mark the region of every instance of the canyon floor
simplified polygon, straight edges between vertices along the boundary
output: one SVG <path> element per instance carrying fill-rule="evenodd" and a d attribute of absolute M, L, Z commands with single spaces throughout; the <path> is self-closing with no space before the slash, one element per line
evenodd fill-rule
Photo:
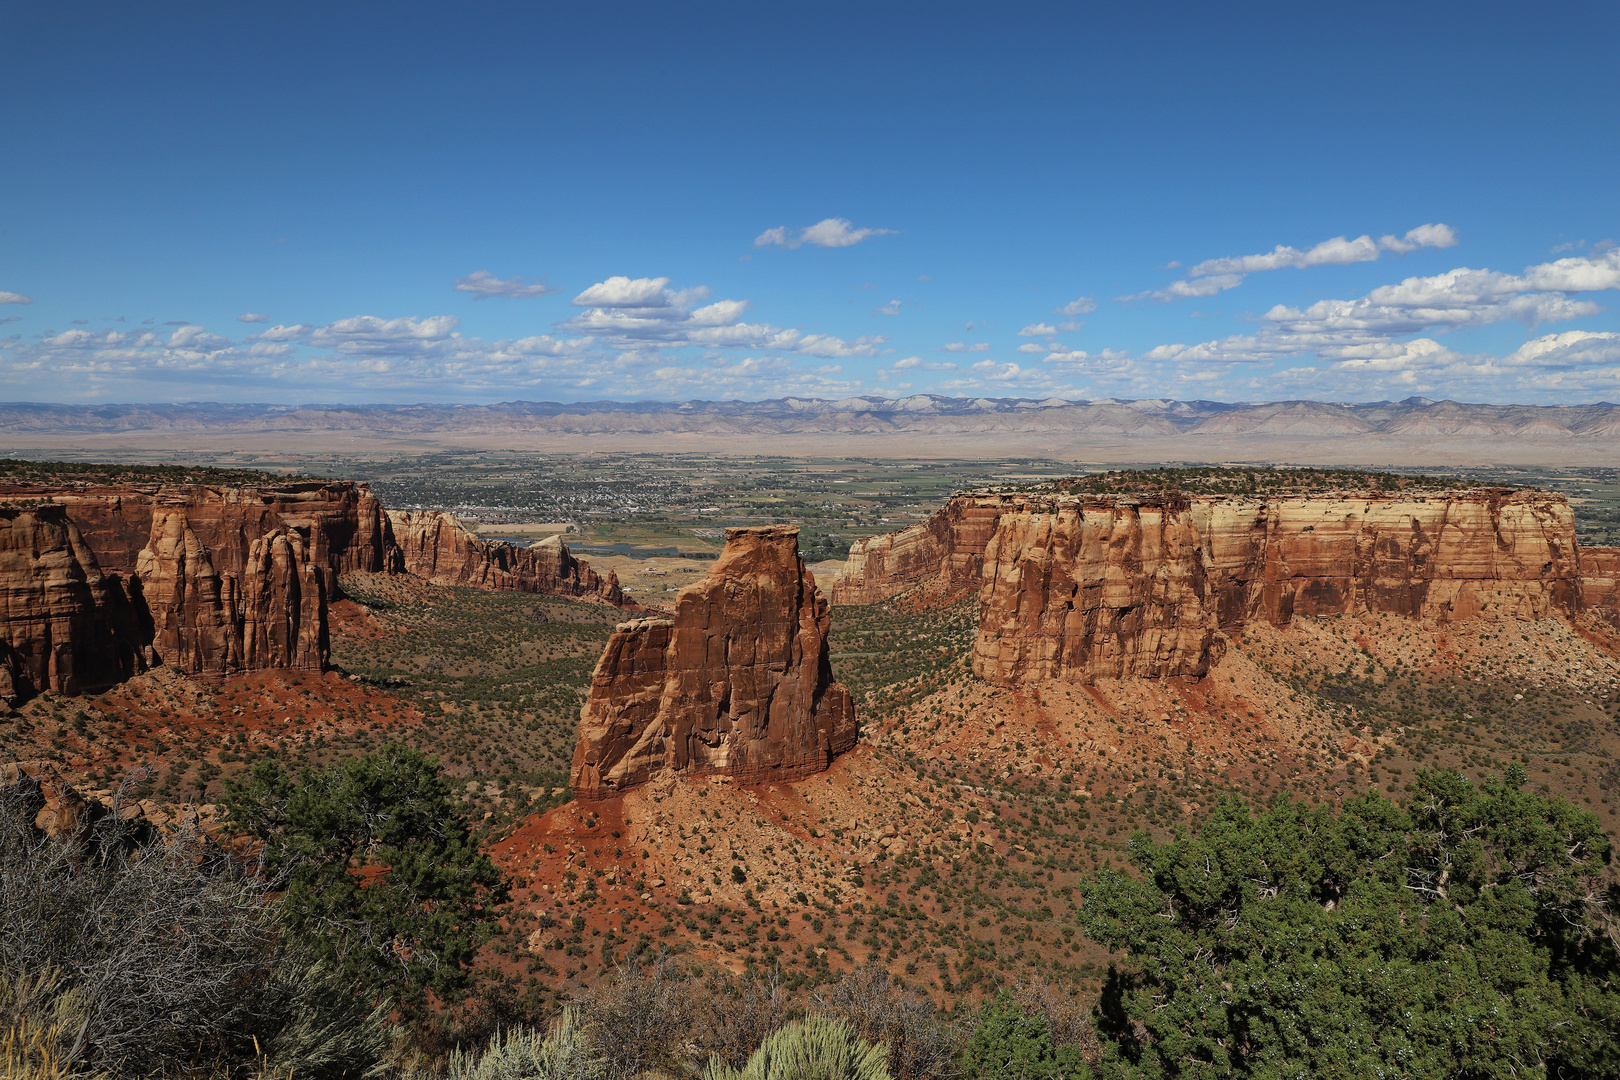
<path fill-rule="evenodd" d="M 724 779 L 666 779 L 600 803 L 564 802 L 575 719 L 596 658 L 619 612 L 582 602 L 436 586 L 397 578 L 349 578 L 334 630 L 334 670 L 319 676 L 270 672 L 210 685 L 159 669 L 99 696 L 35 698 L 3 727 L 5 757 L 54 760 L 70 781 L 106 791 L 136 768 L 137 793 L 158 821 L 196 803 L 206 823 L 224 780 L 263 755 L 316 764 L 397 739 L 439 754 L 491 852 L 517 886 L 508 930 L 486 950 L 487 972 L 538 1004 L 578 990 L 629 958 L 664 954 L 736 971 L 777 968 L 790 987 L 813 984 L 871 960 L 940 999 L 1030 977 L 1094 989 L 1111 957 L 1076 938 L 1070 920 L 1079 880 L 1103 866 L 1124 867 L 1130 833 L 1143 828 L 1160 838 L 1203 819 L 1220 798 L 1335 800 L 1373 787 L 1401 797 L 1420 768 L 1453 768 L 1475 777 L 1521 760 L 1537 789 L 1565 795 L 1620 834 L 1620 637 L 1604 623 L 1485 621 L 1431 625 L 1400 618 L 1309 619 L 1243 634 L 1209 677 L 991 687 L 967 670 L 975 602 L 922 587 L 881 604 L 834 609 L 833 672 L 856 694 L 863 741 L 826 772 L 800 782 L 742 789 Z"/>

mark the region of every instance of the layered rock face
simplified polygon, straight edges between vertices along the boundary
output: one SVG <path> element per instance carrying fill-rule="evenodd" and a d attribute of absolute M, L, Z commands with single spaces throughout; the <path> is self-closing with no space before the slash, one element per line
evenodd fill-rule
<path fill-rule="evenodd" d="M 600 659 L 581 718 L 572 775 L 573 793 L 584 800 L 606 797 L 649 780 L 657 773 L 722 773 L 748 784 L 802 777 L 825 769 L 836 755 L 853 747 L 857 733 L 853 699 L 846 688 L 832 680 L 828 654 L 829 608 L 797 551 L 797 527 L 728 528 L 725 550 L 704 579 L 679 592 L 673 618 L 647 618 L 619 625 Z"/>
<path fill-rule="evenodd" d="M 526 548 L 503 542 L 485 540 L 471 533 L 455 516 L 435 511 L 388 511 L 388 516 L 405 571 L 438 583 L 594 599 L 619 607 L 635 607 L 623 597 L 616 575 L 610 572 L 605 579 L 587 564 L 575 558 L 557 537 Z"/>
<path fill-rule="evenodd" d="M 1004 514 L 984 554 L 980 629 L 974 644 L 973 669 L 986 680 L 1007 684 L 1026 679 L 1201 675 L 1220 657 L 1219 624 L 1212 604 L 1198 530 L 1184 506 L 1068 505 L 1045 510 L 1023 509 Z"/>
<path fill-rule="evenodd" d="M 77 485 L 60 489 L 28 484 L 0 487 L 0 697 L 12 700 L 43 690 L 72 693 L 106 687 L 158 661 L 200 677 L 274 668 L 322 671 L 328 658 L 327 606 L 342 572 L 405 573 L 463 585 L 581 597 L 629 607 L 612 575 L 605 581 L 558 543 L 529 549 L 481 541 L 443 514 L 400 515 L 403 535 L 397 538 L 389 515 L 365 485 L 345 482 L 295 482 L 272 488 L 189 485 Z"/>
<path fill-rule="evenodd" d="M 142 646 L 148 635 L 122 579 L 104 573 L 76 526 L 59 506 L 0 507 L 0 701 L 10 704 L 46 688 L 70 694 L 100 690 L 146 669 Z"/>
<path fill-rule="evenodd" d="M 869 604 L 891 597 L 928 578 L 939 574 L 946 589 L 977 589 L 981 581 L 984 555 L 1002 514 L 1021 506 L 1025 500 L 1013 495 L 968 495 L 953 497 L 942 510 L 924 522 L 898 532 L 861 540 L 852 545 L 847 561 L 832 585 L 831 597 L 833 604 Z"/>
<path fill-rule="evenodd" d="M 1580 556 L 1582 607 L 1592 611 L 1620 627 L 1620 548 L 1581 548 Z"/>
<path fill-rule="evenodd" d="M 851 555 L 834 596 L 880 599 L 935 574 L 959 575 L 972 555 L 951 562 L 960 548 L 937 538 L 983 529 L 970 515 L 1000 512 L 981 559 L 981 621 L 973 658 L 980 676 L 1005 685 L 1028 678 L 1200 675 L 1218 661 L 1225 647 L 1222 632 L 1257 619 L 1284 626 L 1295 616 L 1387 612 L 1440 620 L 1486 617 L 1540 618 L 1620 605 L 1620 555 L 1578 550 L 1568 501 L 1546 492 L 1485 489 L 1412 496 L 1163 497 L 957 496 L 933 521 L 906 531 L 935 539 L 926 542 L 896 534 Z M 870 553 L 904 547 L 911 557 L 874 563 Z"/>

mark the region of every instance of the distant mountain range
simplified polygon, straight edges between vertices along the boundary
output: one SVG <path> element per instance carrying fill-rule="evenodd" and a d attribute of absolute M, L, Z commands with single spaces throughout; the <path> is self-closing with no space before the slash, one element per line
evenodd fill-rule
<path fill-rule="evenodd" d="M 876 453 L 907 455 L 1030 453 L 1118 460 L 1264 458 L 1357 462 L 1424 458 L 1620 463 L 1620 405 L 1606 402 L 1571 406 L 1488 405 L 1424 399 L 1345 404 L 1301 400 L 1253 403 L 1172 400 L 973 398 L 916 395 L 900 398 L 854 397 L 837 400 L 791 398 L 757 401 L 623 402 L 513 402 L 485 405 L 370 405 L 136 404 L 96 406 L 0 402 L 0 449 L 75 445 L 161 447 L 182 436 L 188 447 L 294 446 L 351 448 L 388 443 L 523 449 L 666 449 Z"/>

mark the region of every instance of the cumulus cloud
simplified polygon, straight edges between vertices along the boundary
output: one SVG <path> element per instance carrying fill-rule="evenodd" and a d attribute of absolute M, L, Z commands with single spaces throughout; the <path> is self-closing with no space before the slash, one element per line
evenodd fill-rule
<path fill-rule="evenodd" d="M 263 323 L 268 321 L 268 316 L 260 313 L 249 312 L 238 316 L 237 321 L 251 324 L 256 323 Z"/>
<path fill-rule="evenodd" d="M 754 247 L 777 246 L 796 248 L 804 244 L 827 248 L 846 247 L 855 245 L 870 237 L 895 234 L 896 230 L 877 228 L 856 228 L 849 220 L 841 218 L 828 218 L 795 233 L 784 226 L 767 229 L 754 240 Z"/>
<path fill-rule="evenodd" d="M 1163 302 L 1212 296 L 1242 284 L 1248 274 L 1288 268 L 1305 269 L 1319 266 L 1344 265 L 1378 260 L 1381 251 L 1403 254 L 1422 248 L 1450 248 L 1457 243 L 1454 230 L 1441 222 L 1416 226 L 1399 238 L 1390 233 L 1376 241 L 1368 234 L 1352 239 L 1340 236 L 1325 240 L 1306 250 L 1279 244 L 1270 252 L 1204 260 L 1192 266 L 1184 279 L 1164 288 L 1116 298 L 1122 302 L 1149 300 Z"/>
<path fill-rule="evenodd" d="M 513 298 L 527 298 L 540 297 L 561 291 L 560 287 L 554 287 L 538 281 L 524 282 L 522 278 L 500 279 L 487 270 L 478 270 L 462 278 L 454 279 L 453 290 L 473 294 L 476 301 L 492 297 Z"/>
<path fill-rule="evenodd" d="M 33 303 L 33 300 L 29 297 L 19 293 L 8 291 L 0 290 L 0 305 L 11 304 L 27 305 Z"/>
<path fill-rule="evenodd" d="M 928 362 L 917 356 L 910 356 L 898 360 L 891 366 L 891 370 L 896 371 L 914 370 L 931 372 L 936 371 L 952 371 L 957 370 L 957 365 L 949 362 Z"/>
<path fill-rule="evenodd" d="M 385 319 L 369 316 L 358 316 L 338 320 L 313 330 L 309 336 L 310 344 L 351 355 L 394 356 L 419 356 L 442 355 L 455 348 L 460 337 L 456 330 L 459 321 L 453 316 L 434 316 L 420 319 L 408 317 Z"/>
<path fill-rule="evenodd" d="M 284 325 L 279 324 L 250 336 L 250 340 L 281 342 L 295 341 L 305 338 L 313 328 L 305 324 Z"/>
<path fill-rule="evenodd" d="M 1093 297 L 1080 297 L 1057 308 L 1055 314 L 1063 316 L 1076 316 L 1090 313 L 1096 310 L 1097 305 Z"/>
<path fill-rule="evenodd" d="M 991 347 L 990 343 L 986 342 L 973 343 L 953 342 L 941 346 L 939 351 L 955 353 L 988 351 Z"/>
<path fill-rule="evenodd" d="M 1243 282 L 1244 276 L 1240 274 L 1222 274 L 1193 280 L 1179 280 L 1162 289 L 1148 291 L 1116 298 L 1120 302 L 1130 302 L 1140 300 L 1151 300 L 1159 302 L 1168 302 L 1180 299 L 1209 297 L 1236 287 Z"/>
<path fill-rule="evenodd" d="M 618 348 L 675 348 L 687 346 L 793 352 L 824 358 L 875 356 L 886 337 L 865 335 L 850 342 L 831 335 L 802 333 L 798 330 L 740 321 L 750 305 L 746 300 L 720 300 L 694 309 L 695 304 L 709 298 L 710 290 L 703 286 L 680 290 L 670 289 L 668 277 L 638 278 L 615 276 L 584 289 L 572 302 L 586 311 L 555 325 L 565 333 L 590 335 Z"/>
<path fill-rule="evenodd" d="M 1380 238 L 1378 247 L 1387 251 L 1402 254 L 1425 247 L 1440 249 L 1456 246 L 1457 241 L 1454 230 L 1444 224 L 1437 223 L 1422 225 L 1410 230 L 1401 239 L 1389 234 Z"/>
<path fill-rule="evenodd" d="M 1514 367 L 1574 368 L 1620 365 L 1620 333 L 1604 332 L 1569 331 L 1540 337 L 1526 343 L 1502 360 L 1503 365 Z"/>
<path fill-rule="evenodd" d="M 1056 335 L 1057 331 L 1054 326 L 1044 323 L 1033 323 L 1027 325 L 1017 332 L 1017 336 L 1023 337 L 1046 336 Z"/>
<path fill-rule="evenodd" d="M 898 316 L 901 312 L 902 302 L 898 299 L 891 299 L 889 302 L 874 309 L 875 313 L 887 316 Z"/>

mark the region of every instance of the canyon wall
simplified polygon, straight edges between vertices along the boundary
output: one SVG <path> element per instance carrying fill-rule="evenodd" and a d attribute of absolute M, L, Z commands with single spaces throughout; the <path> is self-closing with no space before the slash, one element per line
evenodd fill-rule
<path fill-rule="evenodd" d="M 727 528 L 725 550 L 704 578 L 678 593 L 673 618 L 644 618 L 618 626 L 596 667 L 588 699 L 582 710 L 572 776 L 575 797 L 593 800 L 621 792 L 661 773 L 720 773 L 749 784 L 802 777 L 825 769 L 835 756 L 853 747 L 857 733 L 853 700 L 847 689 L 832 680 L 828 654 L 829 608 L 797 550 L 797 527 Z"/>
<path fill-rule="evenodd" d="M 1221 659 L 1227 631 L 1257 619 L 1284 626 L 1294 617 L 1386 612 L 1442 621 L 1479 617 L 1541 618 L 1615 609 L 1620 603 L 1620 553 L 1577 547 L 1572 513 L 1564 497 L 1534 490 L 1470 489 L 1451 492 L 1394 496 L 1345 494 L 1259 497 L 960 495 L 928 522 L 853 550 L 833 595 L 868 603 L 940 574 L 953 579 L 973 557 L 980 562 L 981 622 L 974 649 L 974 669 L 987 680 L 1008 684 L 1027 678 L 1201 675 Z M 981 555 L 974 553 L 988 513 L 996 513 L 996 526 Z"/>
<path fill-rule="evenodd" d="M 867 604 L 889 598 L 920 582 L 937 576 L 945 589 L 977 589 L 981 583 L 984 554 L 1003 514 L 1023 504 L 1023 498 L 1011 495 L 957 495 L 926 521 L 901 531 L 856 541 L 831 588 L 832 604 Z"/>
<path fill-rule="evenodd" d="M 1620 548 L 1581 548 L 1580 555 L 1582 606 L 1620 628 Z"/>
<path fill-rule="evenodd" d="M 273 487 L 236 487 L 195 484 L 45 485 L 23 483 L 0 486 L 0 696 L 12 701 L 44 689 L 71 694 L 109 686 L 157 662 L 197 676 L 217 676 L 273 668 L 321 671 L 329 654 L 327 610 L 341 572 L 418 573 L 437 582 L 578 597 L 629 607 L 614 577 L 604 580 L 558 542 L 527 549 L 477 539 L 447 514 L 400 514 L 401 532 L 365 485 L 347 482 L 296 481 Z"/>
<path fill-rule="evenodd" d="M 66 693 L 98 691 L 146 669 L 143 643 L 149 639 L 149 628 L 141 625 L 138 606 L 126 590 L 128 581 L 104 573 L 82 535 L 61 506 L 0 506 L 0 701 L 9 705 L 47 688 Z"/>
<path fill-rule="evenodd" d="M 612 571 L 605 579 L 585 563 L 575 558 L 556 536 L 527 548 L 500 541 L 485 540 L 472 533 L 453 515 L 435 511 L 388 511 L 388 516 L 405 571 L 437 583 L 592 599 L 620 607 L 636 607 L 625 598 Z"/>

